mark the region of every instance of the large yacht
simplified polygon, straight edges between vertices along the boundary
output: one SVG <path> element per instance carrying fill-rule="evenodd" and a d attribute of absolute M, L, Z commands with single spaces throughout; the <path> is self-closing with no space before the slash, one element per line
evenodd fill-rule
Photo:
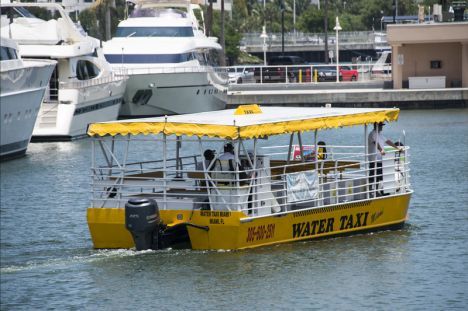
<path fill-rule="evenodd" d="M 0 125 L 0 158 L 4 160 L 24 155 L 30 141 L 33 129 L 43 96 L 56 63 L 55 61 L 47 60 L 23 60 L 19 54 L 17 44 L 12 40 L 0 37 L 0 79 L 1 83 L 0 92 L 0 112 L 1 116 Z"/>
<path fill-rule="evenodd" d="M 215 51 L 221 50 L 221 46 L 216 42 L 216 38 L 206 36 L 197 19 L 196 14 L 202 20 L 203 16 L 199 6 L 188 1 L 179 0 L 173 1 L 154 0 L 150 1 L 137 1 L 132 11 L 128 18 L 119 23 L 115 36 L 104 44 L 103 48 L 106 59 L 114 69 L 118 69 L 129 76 L 124 100 L 120 113 L 120 117 L 129 117 L 180 114 L 223 109 L 226 105 L 221 96 L 228 81 L 226 76 L 219 73 L 212 67 Z"/>
<path fill-rule="evenodd" d="M 116 120 L 125 90 L 126 77 L 121 75 L 115 75 L 104 57 L 98 40 L 88 36 L 79 30 L 60 5 L 53 3 L 8 3 L 1 6 L 2 16 L 1 31 L 2 35 L 14 39 L 18 44 L 22 55 L 31 58 L 45 58 L 56 60 L 57 64 L 55 68 L 43 101 L 33 133 L 33 140 L 67 140 L 77 138 L 85 135 L 89 123 Z M 41 8 L 41 20 L 29 12 L 31 8 Z"/>

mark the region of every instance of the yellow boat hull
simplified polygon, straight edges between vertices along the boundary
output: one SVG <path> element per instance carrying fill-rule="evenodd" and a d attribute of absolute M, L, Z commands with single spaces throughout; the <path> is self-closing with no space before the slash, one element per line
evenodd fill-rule
<path fill-rule="evenodd" d="M 189 210 L 160 210 L 162 222 L 169 225 L 186 223 L 190 239 L 192 249 L 242 249 L 295 241 L 377 230 L 401 226 L 407 219 L 407 214 L 411 193 L 389 196 L 349 203 L 340 204 L 319 208 L 306 209 L 271 215 L 259 218 L 248 218 L 241 212 Z M 133 248 L 134 244 L 131 234 L 125 227 L 125 210 L 121 208 L 89 208 L 87 214 L 88 224 L 92 239 L 95 248 Z"/>

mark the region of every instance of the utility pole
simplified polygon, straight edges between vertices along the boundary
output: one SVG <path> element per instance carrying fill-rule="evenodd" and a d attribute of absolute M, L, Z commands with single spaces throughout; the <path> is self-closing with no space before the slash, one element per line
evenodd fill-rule
<path fill-rule="evenodd" d="M 284 55 L 284 10 L 285 12 L 284 0 L 281 0 L 281 24 L 282 42 L 282 55 Z"/>
<path fill-rule="evenodd" d="M 222 66 L 226 66 L 225 45 L 225 30 L 224 17 L 225 11 L 224 4 L 224 0 L 221 0 L 221 28 L 220 39 L 222 48 L 221 55 L 220 65 Z"/>
<path fill-rule="evenodd" d="M 328 46 L 328 0 L 325 0 L 324 15 L 324 23 L 325 41 L 325 59 L 324 57 L 325 63 L 329 63 Z"/>

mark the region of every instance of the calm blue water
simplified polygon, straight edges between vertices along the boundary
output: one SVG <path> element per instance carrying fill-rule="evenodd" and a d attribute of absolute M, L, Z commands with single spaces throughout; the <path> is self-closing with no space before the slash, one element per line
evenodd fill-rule
<path fill-rule="evenodd" d="M 387 125 L 384 130 L 387 137 L 397 139 L 405 128 L 407 144 L 411 146 L 412 164 L 412 182 L 415 190 L 410 209 L 410 220 L 404 229 L 350 237 L 288 244 L 251 250 L 221 252 L 209 251 L 173 250 L 138 252 L 126 250 L 93 250 L 86 223 L 86 210 L 89 200 L 89 171 L 91 150 L 89 140 L 60 143 L 31 144 L 26 157 L 1 164 L 0 248 L 1 252 L 0 285 L 0 310 L 63 309 L 113 310 L 142 309 L 180 310 L 185 309 L 229 310 L 252 309 L 314 309 L 439 310 L 468 308 L 468 110 L 447 110 L 402 111 L 399 123 Z M 353 128 L 343 133 L 325 132 L 322 137 L 331 143 L 345 143 L 363 131 L 359 128 Z"/>

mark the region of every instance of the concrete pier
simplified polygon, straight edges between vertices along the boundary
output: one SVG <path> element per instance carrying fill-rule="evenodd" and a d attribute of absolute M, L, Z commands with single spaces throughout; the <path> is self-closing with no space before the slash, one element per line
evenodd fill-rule
<path fill-rule="evenodd" d="M 442 108 L 468 108 L 468 88 L 421 89 L 387 89 L 388 81 L 373 81 L 371 82 L 354 82 L 332 83 L 323 82 L 315 84 L 314 83 L 268 84 L 231 85 L 224 95 L 229 109 L 242 104 L 254 104 L 284 106 L 323 106 L 328 103 L 338 107 L 397 107 L 403 109 Z"/>

